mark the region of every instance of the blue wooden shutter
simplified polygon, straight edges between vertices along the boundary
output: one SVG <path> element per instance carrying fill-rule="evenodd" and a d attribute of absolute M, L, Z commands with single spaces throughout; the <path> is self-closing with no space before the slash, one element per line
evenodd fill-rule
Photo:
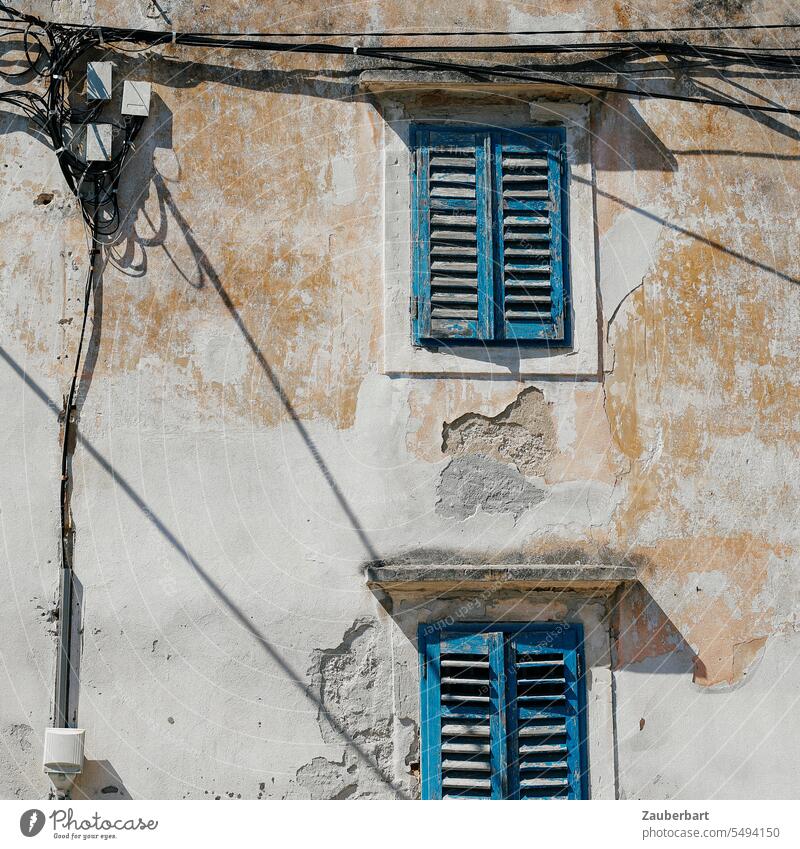
<path fill-rule="evenodd" d="M 436 626 L 420 626 L 422 793 L 424 799 L 538 799 L 587 797 L 587 771 L 585 747 L 585 700 L 582 676 L 582 627 L 563 623 L 532 624 L 497 623 L 490 632 L 482 632 L 483 625 L 457 625 L 439 631 Z"/>
<path fill-rule="evenodd" d="M 422 693 L 422 749 L 423 799 L 500 799 L 508 797 L 507 736 L 505 704 L 506 690 L 503 636 L 497 633 L 461 634 L 437 633 L 427 638 L 421 631 Z"/>
<path fill-rule="evenodd" d="M 564 130 L 560 128 L 542 128 L 523 131 L 504 130 L 493 134 L 494 194 L 496 321 L 505 339 L 566 341 L 567 269 L 563 175 Z"/>
<path fill-rule="evenodd" d="M 526 799 L 568 798 L 573 799 L 586 798 L 586 772 L 583 721 L 583 683 L 581 679 L 580 658 L 581 644 L 579 627 L 557 624 L 545 629 L 529 629 L 510 637 L 507 644 L 508 662 L 509 783 L 512 797 Z"/>
<path fill-rule="evenodd" d="M 490 166 L 490 143 L 488 133 L 465 130 L 416 127 L 413 142 L 415 150 L 415 166 L 412 210 L 414 289 L 412 314 L 415 341 L 443 339 L 492 339 L 494 319 L 491 262 L 492 252 L 492 230 L 489 206 Z"/>

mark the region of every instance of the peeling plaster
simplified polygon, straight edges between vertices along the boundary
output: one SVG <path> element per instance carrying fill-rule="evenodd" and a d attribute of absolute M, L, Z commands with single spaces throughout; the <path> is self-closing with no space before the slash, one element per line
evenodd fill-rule
<path fill-rule="evenodd" d="M 520 472 L 527 476 L 544 476 L 549 461 L 555 449 L 556 439 L 552 417 L 541 390 L 534 386 L 522 391 L 512 403 L 496 416 L 487 417 L 478 413 L 468 413 L 451 422 L 445 422 L 442 429 L 442 452 L 456 458 L 468 454 L 479 454 L 507 463 L 513 463 Z"/>
<path fill-rule="evenodd" d="M 436 512 L 444 516 L 463 520 L 475 514 L 479 508 L 487 513 L 509 513 L 516 519 L 525 511 L 544 500 L 547 494 L 545 490 L 528 480 L 511 465 L 501 463 L 479 454 L 454 458 L 443 469 L 437 489 Z"/>
<path fill-rule="evenodd" d="M 319 697 L 320 707 L 318 721 L 323 740 L 330 745 L 344 746 L 342 758 L 338 761 L 317 757 L 297 770 L 292 793 L 303 787 L 302 797 L 313 791 L 313 798 L 391 798 L 396 795 L 392 788 L 393 740 L 393 719 L 391 707 L 391 661 L 382 642 L 382 631 L 375 619 L 359 618 L 347 629 L 341 642 L 333 649 L 316 649 L 309 672 L 311 687 Z"/>

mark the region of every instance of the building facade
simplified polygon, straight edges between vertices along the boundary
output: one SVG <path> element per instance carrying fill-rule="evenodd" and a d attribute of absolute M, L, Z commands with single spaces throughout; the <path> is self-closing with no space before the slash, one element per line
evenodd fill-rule
<path fill-rule="evenodd" d="M 74 798 L 411 798 L 460 794 L 613 798 L 777 798 L 797 796 L 798 584 L 800 245 L 797 209 L 800 124 L 795 116 L 587 89 L 586 84 L 641 87 L 666 95 L 798 105 L 797 83 L 741 68 L 697 77 L 659 56 L 635 72 L 575 68 L 534 81 L 473 76 L 362 59 L 166 46 L 134 54 L 108 50 L 116 78 L 152 81 L 151 111 L 120 185 L 121 224 L 95 288 L 77 402 L 77 437 L 70 447 L 75 558 L 70 723 L 86 729 L 86 761 Z M 22 117 L 4 110 L 0 271 L 4 325 L 0 367 L 5 415 L 0 511 L 3 531 L 0 793 L 7 798 L 42 798 L 49 786 L 41 768 L 44 729 L 53 722 L 60 543 L 59 497 L 64 401 L 75 360 L 88 255 L 80 210 L 60 176 L 54 154 Z M 365 2 L 334 8 L 324 3 L 69 2 L 24 4 L 25 10 L 64 21 L 184 31 L 378 32 L 586 30 L 782 22 L 789 8 L 771 1 L 634 0 L 630 3 Z M 695 36 L 724 46 L 779 47 L 793 34 L 720 30 Z M 410 37 L 338 40 L 337 44 L 408 44 Z M 498 37 L 447 36 L 440 44 L 497 43 Z"/>

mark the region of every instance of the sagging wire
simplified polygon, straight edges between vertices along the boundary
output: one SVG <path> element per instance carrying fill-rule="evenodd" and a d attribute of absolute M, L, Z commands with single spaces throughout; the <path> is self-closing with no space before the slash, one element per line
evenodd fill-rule
<path fill-rule="evenodd" d="M 688 44 L 684 41 L 652 40 L 610 40 L 560 43 L 480 44 L 347 45 L 315 41 L 291 41 L 286 39 L 422 36 L 439 37 L 494 36 L 629 35 L 638 34 L 800 29 L 797 24 L 765 24 L 660 28 L 536 31 L 388 32 L 282 33 L 210 33 L 172 32 L 48 22 L 0 3 L 1 38 L 12 35 L 22 40 L 25 67 L 19 71 L 0 71 L 10 83 L 37 76 L 47 85 L 44 95 L 24 89 L 0 93 L 0 99 L 23 111 L 49 138 L 69 189 L 78 199 L 83 218 L 94 239 L 109 241 L 119 227 L 121 217 L 117 197 L 121 173 L 143 123 L 142 117 L 125 116 L 115 127 L 121 139 L 109 161 L 87 163 L 80 154 L 80 139 L 102 111 L 102 103 L 82 107 L 70 106 L 70 83 L 75 65 L 92 50 L 109 48 L 129 53 L 161 45 L 353 57 L 428 70 L 447 70 L 485 81 L 500 80 L 565 87 L 587 91 L 725 107 L 745 111 L 800 115 L 800 108 L 737 101 L 733 98 L 705 98 L 564 77 L 567 70 L 618 72 L 618 64 L 662 56 L 684 68 L 724 69 L 736 64 L 762 71 L 797 73 L 800 68 L 798 51 Z M 569 67 L 564 61 L 533 65 L 463 62 L 439 56 L 470 54 L 591 57 Z"/>

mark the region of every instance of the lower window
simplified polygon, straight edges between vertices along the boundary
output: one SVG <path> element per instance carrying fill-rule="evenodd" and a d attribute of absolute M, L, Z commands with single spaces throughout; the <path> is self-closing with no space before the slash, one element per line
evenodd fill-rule
<path fill-rule="evenodd" d="M 517 623 L 423 624 L 419 629 L 421 678 L 422 798 L 518 799 L 587 798 L 587 775 L 585 733 L 585 688 L 583 676 L 582 625 L 562 623 L 521 624 Z"/>

